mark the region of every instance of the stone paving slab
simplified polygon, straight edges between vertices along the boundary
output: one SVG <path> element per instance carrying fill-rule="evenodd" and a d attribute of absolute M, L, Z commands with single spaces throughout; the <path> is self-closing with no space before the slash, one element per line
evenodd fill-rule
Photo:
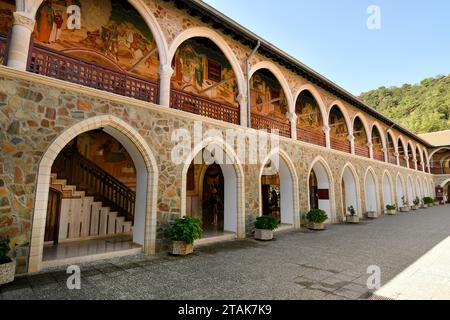
<path fill-rule="evenodd" d="M 202 300 L 213 299 L 256 299 L 321 300 L 371 299 L 373 292 L 367 289 L 367 268 L 373 264 L 381 268 L 382 284 L 388 288 L 403 277 L 401 273 L 408 276 L 408 282 L 415 275 L 421 274 L 416 285 L 423 292 L 430 283 L 444 282 L 450 271 L 450 206 L 448 206 L 390 216 L 386 216 L 357 225 L 331 225 L 326 232 L 290 231 L 277 234 L 274 242 L 262 243 L 249 239 L 241 241 L 227 242 L 198 248 L 192 256 L 180 258 L 162 254 L 152 257 L 142 255 L 81 264 L 81 290 L 68 290 L 66 284 L 67 276 L 64 268 L 56 268 L 37 274 L 18 277 L 14 283 L 0 287 L 0 299 L 187 299 Z M 438 298 L 447 294 L 446 287 L 437 287 L 425 298 Z M 398 293 L 397 298 L 412 298 L 413 285 Z M 424 255 L 432 258 L 423 258 L 418 265 L 414 263 Z M 446 251 L 445 258 L 438 260 L 436 256 L 442 257 L 442 250 Z M 388 296 L 385 290 L 380 293 Z"/>

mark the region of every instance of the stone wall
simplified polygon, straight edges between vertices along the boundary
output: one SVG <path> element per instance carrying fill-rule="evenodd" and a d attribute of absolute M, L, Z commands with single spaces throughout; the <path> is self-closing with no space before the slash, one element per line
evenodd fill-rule
<path fill-rule="evenodd" d="M 222 131 L 232 128 L 245 132 L 249 129 L 224 123 L 190 114 L 87 88 L 64 82 L 1 67 L 0 74 L 0 236 L 8 236 L 17 247 L 18 272 L 26 272 L 35 204 L 38 171 L 43 155 L 54 141 L 76 124 L 88 119 L 104 115 L 113 116 L 123 121 L 136 130 L 148 145 L 156 160 L 159 174 L 157 178 L 157 251 L 164 247 L 164 229 L 168 221 L 181 214 L 182 174 L 183 166 L 174 164 L 171 160 L 171 153 L 175 143 L 170 139 L 175 129 L 183 128 L 192 131 L 195 121 L 203 121 L 204 130 L 214 128 Z M 322 157 L 332 171 L 335 194 L 336 221 L 340 221 L 343 216 L 340 182 L 343 168 L 347 165 L 353 166 L 358 176 L 361 212 L 365 212 L 364 179 L 368 167 L 372 167 L 378 179 L 378 186 L 382 185 L 383 172 L 388 171 L 393 178 L 400 173 L 406 181 L 408 175 L 429 181 L 434 180 L 432 175 L 328 149 L 307 144 L 289 139 L 280 138 L 280 148 L 295 168 L 298 188 L 296 192 L 299 200 L 298 211 L 294 213 L 300 217 L 309 210 L 308 187 L 309 171 L 314 160 L 318 157 Z M 245 188 L 242 200 L 245 206 L 246 233 L 251 233 L 253 220 L 259 215 L 260 166 L 242 164 Z M 192 141 L 192 148 L 197 146 Z M 377 192 L 382 195 L 380 187 Z M 380 209 L 382 200 L 380 195 Z"/>

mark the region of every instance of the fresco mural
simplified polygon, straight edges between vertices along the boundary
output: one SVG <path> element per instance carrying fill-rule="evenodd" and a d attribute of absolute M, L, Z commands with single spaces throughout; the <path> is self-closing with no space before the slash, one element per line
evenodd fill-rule
<path fill-rule="evenodd" d="M 288 122 L 286 115 L 288 111 L 288 105 L 287 100 L 279 82 L 268 70 L 263 69 L 256 72 L 252 77 L 250 85 L 251 89 L 251 109 L 252 113 L 273 118 L 273 119 L 284 122 Z"/>
<path fill-rule="evenodd" d="M 309 91 L 303 91 L 299 96 L 297 100 L 296 107 L 296 113 L 298 117 L 297 122 L 297 128 L 306 128 L 310 130 L 314 130 L 322 133 L 322 120 L 319 107 L 316 101 Z"/>
<path fill-rule="evenodd" d="M 176 54 L 173 62 L 174 74 L 172 78 L 172 87 L 176 89 L 191 93 L 216 101 L 238 107 L 239 105 L 236 100 L 238 93 L 238 88 L 234 72 L 229 62 L 217 46 L 209 40 L 201 38 L 195 38 L 186 41 L 181 45 Z"/>
<path fill-rule="evenodd" d="M 158 79 L 158 73 L 159 61 L 157 47 L 151 32 L 145 22 L 136 10 L 125 0 L 44 0 L 36 15 L 36 23 L 34 33 L 35 42 L 55 50 L 78 57 L 84 60 L 108 67 L 119 71 L 131 73 L 151 79 Z M 80 27 L 69 28 L 67 22 L 73 15 L 74 11 L 67 12 L 68 7 L 76 4 L 80 9 Z"/>
<path fill-rule="evenodd" d="M 366 132 L 363 124 L 359 117 L 355 119 L 354 127 L 354 131 L 353 134 L 355 139 L 355 143 L 360 146 L 365 147 L 367 146 L 367 134 Z"/>
<path fill-rule="evenodd" d="M 13 13 L 15 10 L 15 1 L 13 0 L 0 0 L 0 34 L 5 35 L 10 31 L 13 25 Z"/>
<path fill-rule="evenodd" d="M 343 141 L 347 141 L 348 133 L 348 129 L 346 124 L 345 119 L 342 113 L 339 109 L 338 107 L 333 107 L 331 111 L 330 112 L 330 135 L 333 137 Z"/>

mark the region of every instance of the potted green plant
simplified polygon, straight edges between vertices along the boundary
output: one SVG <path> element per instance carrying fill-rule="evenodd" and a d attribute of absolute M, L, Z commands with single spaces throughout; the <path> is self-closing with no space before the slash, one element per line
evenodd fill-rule
<path fill-rule="evenodd" d="M 434 199 L 430 197 L 424 197 L 423 200 L 426 207 L 432 207 L 434 202 Z"/>
<path fill-rule="evenodd" d="M 255 227 L 255 240 L 269 241 L 273 239 L 273 231 L 278 228 L 278 222 L 276 218 L 271 215 L 266 215 L 257 218 L 254 225 Z"/>
<path fill-rule="evenodd" d="M 203 232 L 201 226 L 201 220 L 190 217 L 182 217 L 184 218 L 179 218 L 172 222 L 167 230 L 168 236 L 172 241 L 171 254 L 185 256 L 193 253 L 193 245 L 195 240 L 201 239 Z"/>
<path fill-rule="evenodd" d="M 413 202 L 412 210 L 418 210 L 420 205 L 420 201 L 419 197 L 416 197 Z"/>
<path fill-rule="evenodd" d="M 434 204 L 435 206 L 439 206 L 440 205 L 440 201 L 436 198 L 435 200 L 434 198 Z"/>
<path fill-rule="evenodd" d="M 315 230 L 320 231 L 325 229 L 324 223 L 328 218 L 326 212 L 320 209 L 312 209 L 307 213 L 306 218 L 308 221 L 308 228 L 312 230 Z"/>
<path fill-rule="evenodd" d="M 386 213 L 389 215 L 396 215 L 397 213 L 397 206 L 394 204 L 390 205 L 386 205 Z"/>
<path fill-rule="evenodd" d="M 356 211 L 354 207 L 353 206 L 349 206 L 347 209 L 349 214 L 347 214 L 346 218 L 346 222 L 349 223 L 354 224 L 358 224 L 359 222 L 359 217 L 356 213 Z"/>
<path fill-rule="evenodd" d="M 6 284 L 14 281 L 16 266 L 16 261 L 8 256 L 9 250 L 10 252 L 9 239 L 7 238 L 0 238 L 0 285 Z"/>
<path fill-rule="evenodd" d="M 403 206 L 400 209 L 401 212 L 409 212 L 410 210 L 407 198 L 405 197 L 407 196 L 403 196 L 402 198 L 402 202 Z"/>

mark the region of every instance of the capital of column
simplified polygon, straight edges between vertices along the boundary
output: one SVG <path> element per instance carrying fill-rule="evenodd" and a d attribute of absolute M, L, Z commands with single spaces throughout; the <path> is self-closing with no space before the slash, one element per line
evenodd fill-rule
<path fill-rule="evenodd" d="M 169 65 L 160 65 L 159 69 L 158 70 L 158 74 L 159 74 L 161 78 L 171 78 L 174 72 L 173 68 Z"/>
<path fill-rule="evenodd" d="M 295 122 L 295 124 L 298 118 L 297 114 L 295 113 L 289 113 L 287 116 L 290 122 Z"/>
<path fill-rule="evenodd" d="M 355 136 L 354 138 L 353 134 L 349 134 L 347 137 L 347 140 L 351 142 L 353 142 L 355 140 Z"/>
<path fill-rule="evenodd" d="M 17 25 L 25 27 L 31 31 L 29 32 L 33 32 L 35 23 L 35 20 L 31 18 L 24 12 L 14 12 L 13 15 L 14 18 L 13 25 Z"/>
<path fill-rule="evenodd" d="M 236 99 L 240 106 L 247 104 L 247 95 L 242 93 L 239 93 L 236 98 Z"/>
<path fill-rule="evenodd" d="M 367 147 L 372 148 L 373 147 L 373 143 L 372 142 L 368 142 L 366 145 Z"/>
<path fill-rule="evenodd" d="M 395 157 L 399 157 L 399 153 L 397 152 L 395 152 L 394 155 Z"/>
<path fill-rule="evenodd" d="M 327 125 L 326 125 L 322 127 L 322 130 L 325 134 L 330 132 L 331 130 L 331 128 Z"/>

